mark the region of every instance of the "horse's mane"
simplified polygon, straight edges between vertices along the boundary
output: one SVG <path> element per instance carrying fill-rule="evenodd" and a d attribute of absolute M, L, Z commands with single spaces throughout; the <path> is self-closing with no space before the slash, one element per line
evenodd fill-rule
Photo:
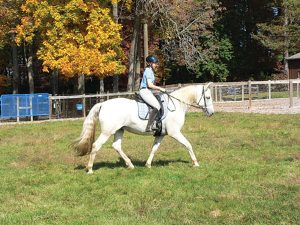
<path fill-rule="evenodd" d="M 196 86 L 194 85 L 189 85 L 191 86 L 186 86 L 178 89 L 172 92 L 171 91 L 171 95 L 188 103 L 192 103 L 192 102 L 196 101 Z"/>

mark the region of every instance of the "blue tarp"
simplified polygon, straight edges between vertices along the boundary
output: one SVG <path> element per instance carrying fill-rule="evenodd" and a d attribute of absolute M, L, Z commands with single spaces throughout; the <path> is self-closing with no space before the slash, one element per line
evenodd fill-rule
<path fill-rule="evenodd" d="M 35 116 L 48 116 L 49 114 L 49 94 L 47 93 L 42 93 L 40 94 L 20 94 L 2 95 L 0 100 L 1 106 L 1 117 L 4 118 L 10 118 L 20 116 L 18 117 Z"/>

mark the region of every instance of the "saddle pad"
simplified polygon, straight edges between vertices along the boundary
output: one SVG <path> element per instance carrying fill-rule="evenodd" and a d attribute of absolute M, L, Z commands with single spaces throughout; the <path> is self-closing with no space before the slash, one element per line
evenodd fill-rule
<path fill-rule="evenodd" d="M 138 110 L 138 115 L 140 119 L 144 120 L 148 120 L 149 118 L 149 105 L 143 102 L 137 102 Z M 161 103 L 162 103 L 163 111 L 163 115 L 161 116 L 161 120 L 162 120 L 166 117 L 168 110 L 168 99 L 166 94 L 161 94 L 163 95 L 159 95 Z"/>

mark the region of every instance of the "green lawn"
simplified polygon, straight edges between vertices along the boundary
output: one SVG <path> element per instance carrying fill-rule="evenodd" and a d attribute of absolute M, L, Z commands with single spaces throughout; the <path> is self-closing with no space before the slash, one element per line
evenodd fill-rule
<path fill-rule="evenodd" d="M 240 94 L 236 94 L 238 95 L 226 95 L 222 96 L 222 100 L 225 101 L 242 101 L 242 95 Z M 269 93 L 267 92 L 261 92 L 257 93 L 252 93 L 252 99 L 258 100 L 267 99 L 269 98 Z M 282 92 L 274 92 L 274 90 L 271 94 L 271 99 L 282 98 L 289 98 L 289 93 L 288 91 Z M 249 100 L 249 95 L 247 94 L 244 95 L 244 100 Z M 295 90 L 293 93 L 293 97 L 297 97 L 297 93 Z"/>
<path fill-rule="evenodd" d="M 123 148 L 137 168 L 133 170 L 126 169 L 123 162 L 111 147 L 111 139 L 99 153 L 95 161 L 94 174 L 90 175 L 85 174 L 84 166 L 89 158 L 75 158 L 67 145 L 80 134 L 82 121 L 49 122 L 38 124 L 4 125 L 0 127 L 0 224 L 141 224 L 266 224 L 300 224 L 300 169 L 299 165 L 300 155 L 300 114 L 292 115 L 270 115 L 227 113 L 216 113 L 213 117 L 207 118 L 197 113 L 189 113 L 183 131 L 193 145 L 195 153 L 200 163 L 200 168 L 193 168 L 187 151 L 179 143 L 168 137 L 164 139 L 150 170 L 143 166 L 150 152 L 153 138 L 125 133 Z"/>

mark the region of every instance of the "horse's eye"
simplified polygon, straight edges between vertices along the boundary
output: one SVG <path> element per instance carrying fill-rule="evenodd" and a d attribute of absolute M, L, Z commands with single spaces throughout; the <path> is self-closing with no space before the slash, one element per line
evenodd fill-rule
<path fill-rule="evenodd" d="M 205 98 L 209 100 L 210 98 L 210 96 L 208 96 Z"/>

